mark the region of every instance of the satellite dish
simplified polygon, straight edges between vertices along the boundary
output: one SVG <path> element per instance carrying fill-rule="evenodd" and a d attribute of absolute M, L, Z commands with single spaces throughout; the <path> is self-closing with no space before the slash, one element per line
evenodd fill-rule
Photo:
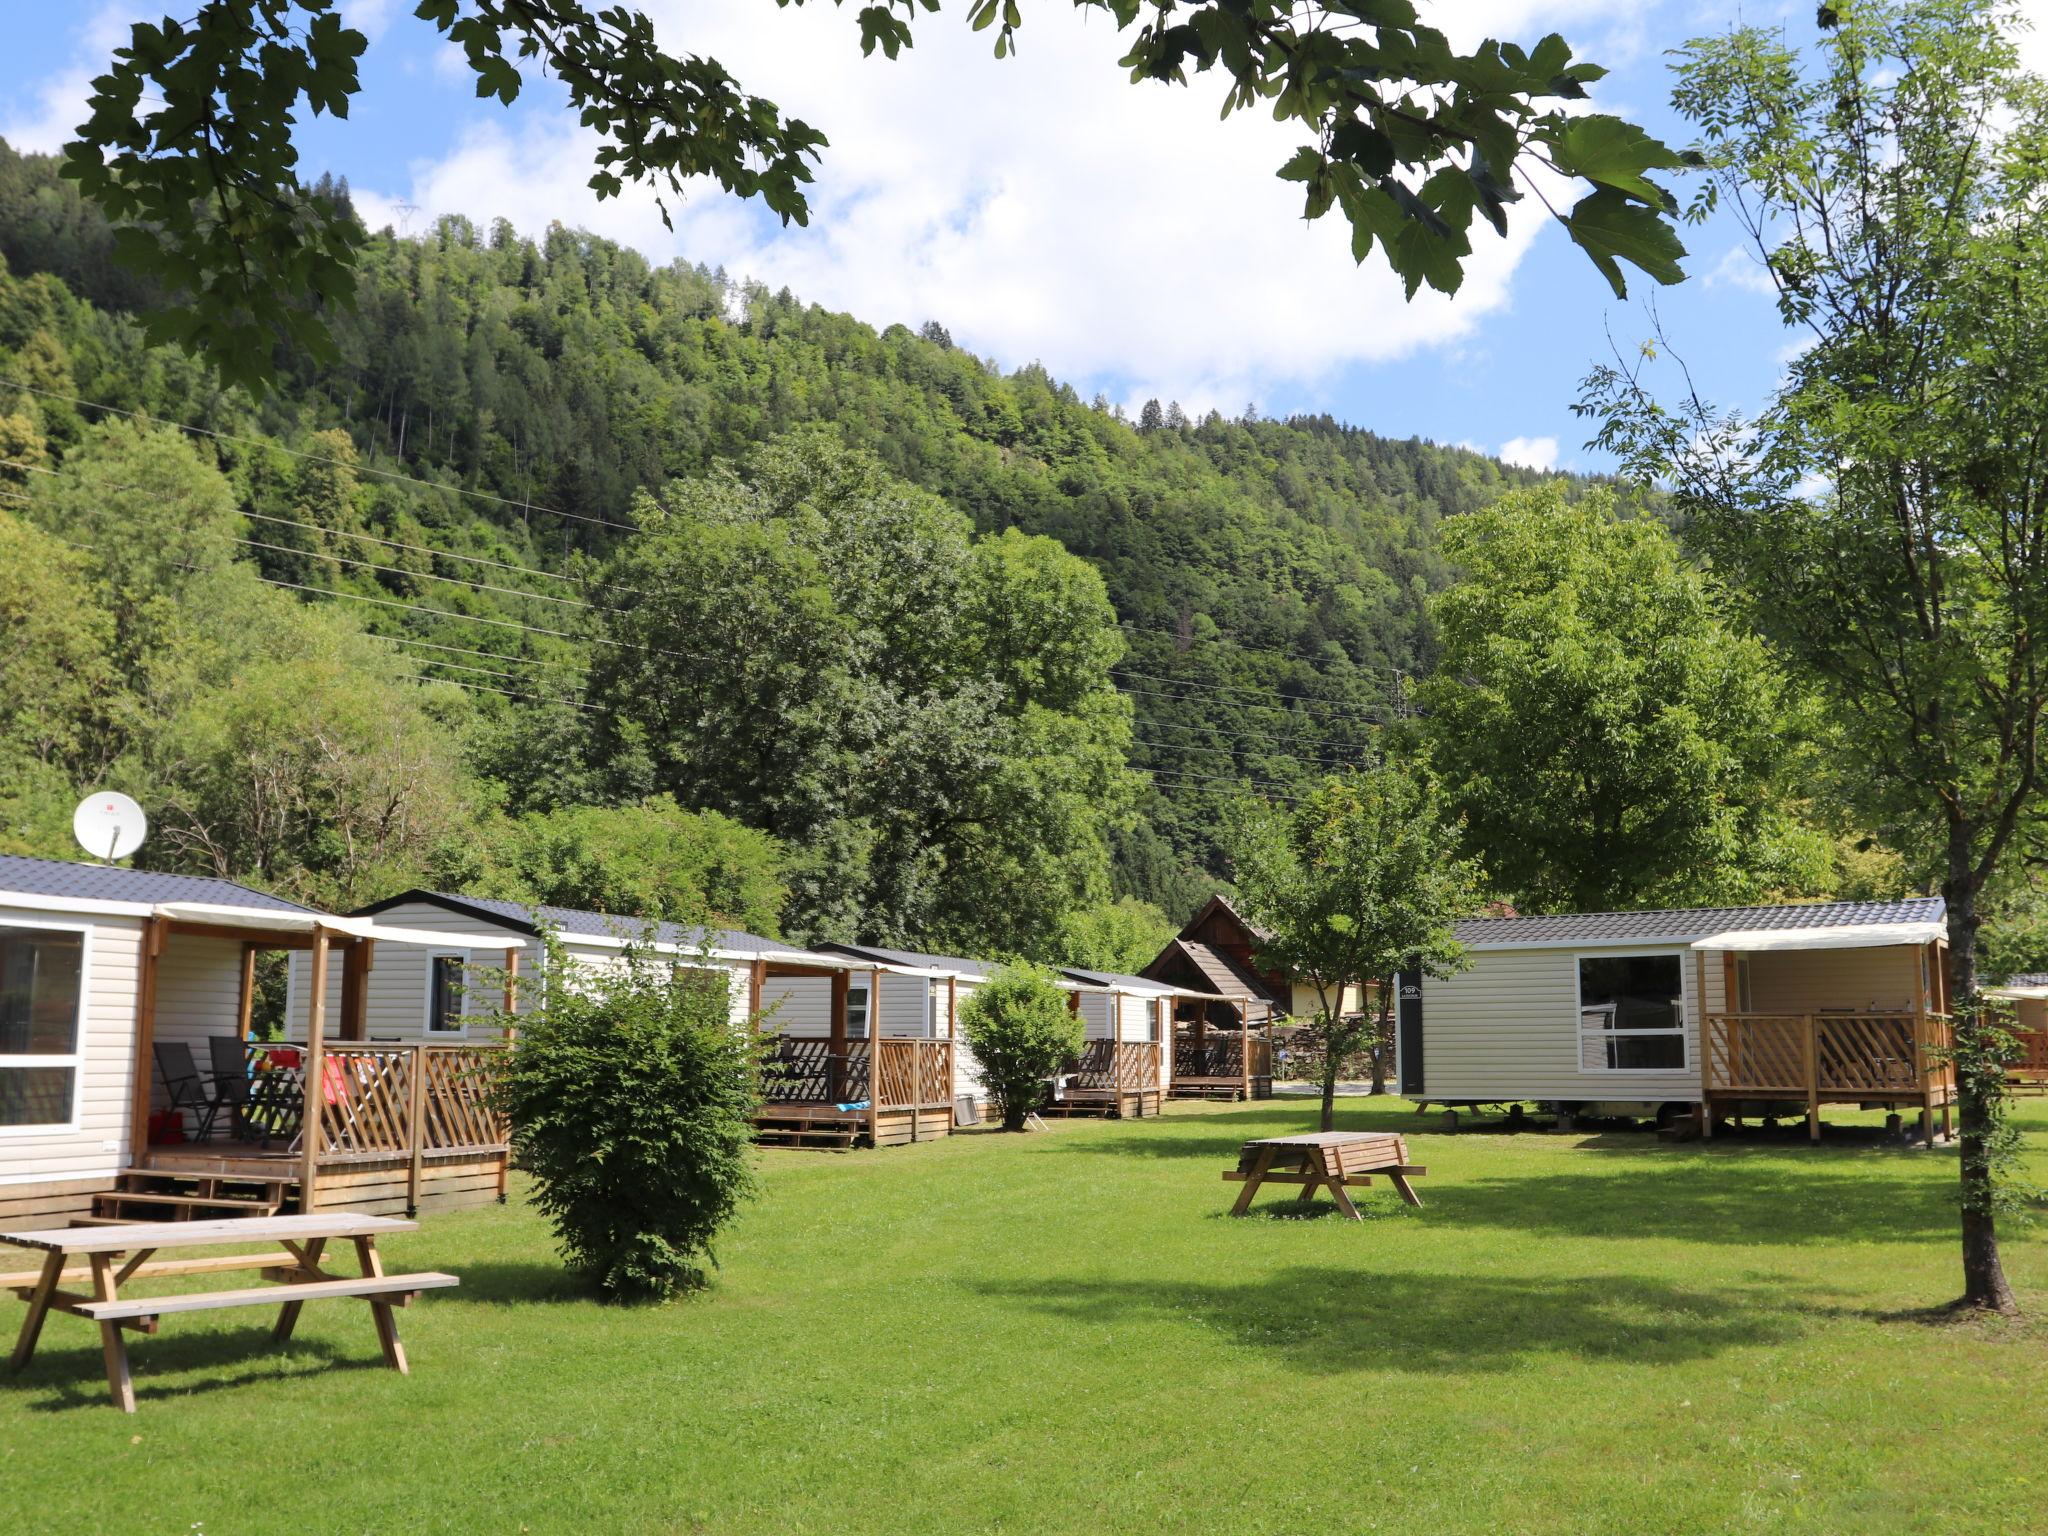
<path fill-rule="evenodd" d="M 141 847 L 147 832 L 147 819 L 142 807 L 132 798 L 120 792 L 106 791 L 87 796 L 74 810 L 73 827 L 75 837 L 89 855 L 109 861 L 126 858 Z"/>

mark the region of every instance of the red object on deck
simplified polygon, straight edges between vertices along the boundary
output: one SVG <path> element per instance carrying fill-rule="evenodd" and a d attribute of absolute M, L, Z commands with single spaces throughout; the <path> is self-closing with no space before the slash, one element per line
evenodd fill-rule
<path fill-rule="evenodd" d="M 150 1113 L 147 1123 L 147 1139 L 151 1145 L 166 1145 L 181 1144 L 186 1141 L 182 1111 L 177 1109 L 166 1109 Z"/>

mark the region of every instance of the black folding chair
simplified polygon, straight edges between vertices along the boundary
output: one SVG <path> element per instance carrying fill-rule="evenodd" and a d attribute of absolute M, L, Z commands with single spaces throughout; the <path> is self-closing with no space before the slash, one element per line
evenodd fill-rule
<path fill-rule="evenodd" d="M 225 1110 L 230 1115 L 230 1134 L 236 1139 L 245 1139 L 249 1126 L 249 1111 L 254 1101 L 252 1076 L 244 1042 L 238 1037 L 208 1036 L 213 1091 L 216 1113 Z"/>
<path fill-rule="evenodd" d="M 196 1116 L 195 1140 L 209 1140 L 221 1104 L 218 1097 L 208 1092 L 207 1085 L 198 1073 L 189 1044 L 182 1041 L 154 1043 L 155 1060 L 169 1096 L 171 1109 L 182 1111 L 191 1110 Z"/>

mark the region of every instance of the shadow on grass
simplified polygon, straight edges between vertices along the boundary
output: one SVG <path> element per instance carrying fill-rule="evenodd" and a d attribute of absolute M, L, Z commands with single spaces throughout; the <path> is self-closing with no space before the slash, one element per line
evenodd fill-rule
<path fill-rule="evenodd" d="M 1425 1187 L 1433 1218 L 1449 1224 L 1483 1226 L 1542 1236 L 1582 1238 L 1672 1238 L 1710 1243 L 1797 1246 L 1854 1241 L 1891 1242 L 1954 1241 L 1956 1219 L 1946 1183 L 1899 1179 L 1890 1165 L 1878 1164 L 1862 1177 L 1846 1176 L 1837 1166 L 1699 1159 L 1646 1162 L 1639 1168 L 1620 1170 L 1605 1160 L 1578 1172 L 1435 1182 Z"/>
<path fill-rule="evenodd" d="M 1730 1348 L 1784 1342 L 1833 1310 L 1800 1301 L 1780 1284 L 1750 1288 L 1686 1287 L 1640 1276 L 1608 1274 L 1518 1279 L 1453 1274 L 1372 1274 L 1348 1267 L 1295 1267 L 1257 1281 L 1058 1281 L 1036 1284 L 980 1282 L 977 1292 L 1068 1322 L 1113 1329 L 1153 1322 L 1191 1326 L 1269 1355 L 1307 1374 L 1332 1374 L 1367 1368 L 1416 1372 L 1517 1370 L 1540 1360 L 1562 1357 L 1662 1365 L 1710 1358 Z"/>
<path fill-rule="evenodd" d="M 294 1379 L 315 1379 L 328 1371 L 387 1370 L 365 1308 L 360 1350 L 318 1339 L 296 1338 L 281 1346 L 270 1337 L 274 1319 L 266 1315 L 260 1326 L 226 1332 L 208 1331 L 153 1338 L 129 1335 L 128 1350 L 137 1404 Z M 52 1346 L 63 1318 L 51 1318 L 31 1365 L 13 1377 L 0 1379 L 16 1389 L 42 1389 L 28 1406 L 40 1411 L 54 1412 L 89 1407 L 108 1412 L 111 1405 L 97 1333 L 90 1347 Z M 226 1368 L 261 1360 L 264 1366 L 221 1374 Z"/>
<path fill-rule="evenodd" d="M 464 1263 L 459 1268 L 461 1285 L 436 1297 L 436 1303 L 550 1304 L 595 1302 L 597 1296 L 587 1283 L 570 1271 L 560 1259 L 551 1255 L 529 1261 L 489 1261 Z"/>

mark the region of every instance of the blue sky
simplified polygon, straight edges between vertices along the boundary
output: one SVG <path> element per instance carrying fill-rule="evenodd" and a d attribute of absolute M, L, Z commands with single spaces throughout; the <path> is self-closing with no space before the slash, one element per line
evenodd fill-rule
<path fill-rule="evenodd" d="M 878 325 L 940 319 L 960 343 L 1009 367 L 1036 360 L 1083 391 L 1132 405 L 1153 394 L 1199 408 L 1324 411 L 1379 432 L 1466 443 L 1541 466 L 1604 468 L 1569 406 L 1589 365 L 1648 336 L 1647 281 L 1620 302 L 1560 231 L 1531 211 L 1503 241 L 1482 233 L 1464 292 L 1408 305 L 1378 262 L 1353 267 L 1339 220 L 1300 223 L 1297 190 L 1272 178 L 1296 138 L 1258 114 L 1217 122 L 1220 86 L 1202 78 L 1187 90 L 1127 84 L 1108 19 L 1049 6 L 1027 11 L 1020 59 L 996 62 L 955 5 L 918 21 L 918 45 L 899 62 L 861 59 L 851 6 L 784 10 L 761 0 L 646 0 L 667 45 L 720 57 L 744 84 L 829 134 L 809 229 L 789 228 L 708 186 L 681 206 L 671 232 L 643 194 L 599 204 L 585 191 L 591 144 L 544 80 L 509 111 L 474 98 L 457 53 L 411 14 L 410 0 L 340 0 L 344 15 L 370 36 L 362 93 L 347 123 L 313 122 L 301 136 L 305 169 L 345 174 L 367 214 L 418 232 L 440 213 L 508 217 L 529 233 L 556 219 L 622 239 L 658 261 L 681 257 L 753 276 Z M 1667 48 L 1744 15 L 1811 36 L 1811 4 L 1728 0 L 1440 0 L 1433 18 L 1464 42 L 1489 34 L 1530 43 L 1553 29 L 1612 71 L 1595 102 L 1683 141 L 1669 108 Z M 1655 295 L 1665 329 L 1714 399 L 1754 408 L 1778 375 L 1789 339 L 1728 226 L 1689 229 L 1691 282 Z M 0 67 L 0 133 L 22 148 L 54 149 L 81 115 L 86 83 L 144 5 L 0 0 L 9 47 Z"/>

